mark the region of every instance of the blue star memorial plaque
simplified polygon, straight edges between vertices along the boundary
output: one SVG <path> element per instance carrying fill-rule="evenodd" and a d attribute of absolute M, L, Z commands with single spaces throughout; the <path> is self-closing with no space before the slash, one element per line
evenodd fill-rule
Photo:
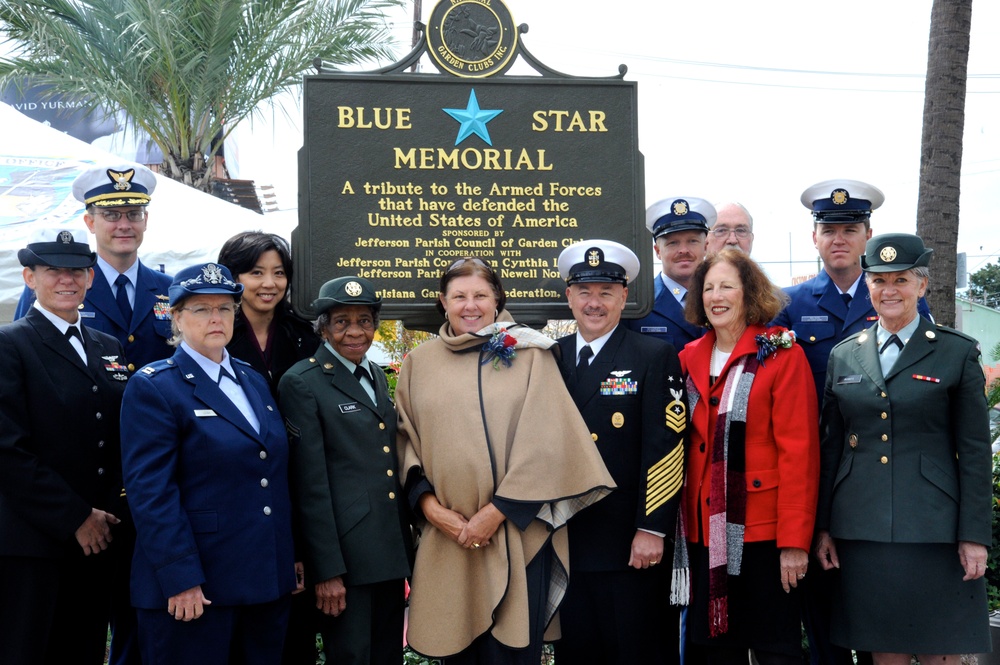
<path fill-rule="evenodd" d="M 616 77 L 577 78 L 551 70 L 531 55 L 522 40 L 528 26 L 517 27 L 502 0 L 444 0 L 435 4 L 417 47 L 401 61 L 376 72 L 341 74 L 317 62 L 318 73 L 304 78 L 304 143 L 300 153 L 300 222 L 292 237 L 297 262 L 292 305 L 305 316 L 321 284 L 336 276 L 354 274 L 373 280 L 383 301 L 382 318 L 403 320 L 407 327 L 437 330 L 441 321 L 434 305 L 440 273 L 461 256 L 475 255 L 493 263 L 509 295 L 508 308 L 518 321 L 537 324 L 569 316 L 556 259 L 564 247 L 584 238 L 602 238 L 622 243 L 644 258 L 645 277 L 631 283 L 625 316 L 643 316 L 651 305 L 654 268 L 644 221 L 643 160 L 638 148 L 637 84 L 626 81 L 624 64 Z M 405 71 L 426 56 L 440 72 L 429 74 Z M 511 75 L 515 60 L 536 71 L 534 75 Z"/>

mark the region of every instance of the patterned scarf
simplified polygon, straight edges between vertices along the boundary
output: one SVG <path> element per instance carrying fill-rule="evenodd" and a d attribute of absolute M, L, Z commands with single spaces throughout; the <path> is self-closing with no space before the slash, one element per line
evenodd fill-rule
<path fill-rule="evenodd" d="M 709 555 L 709 629 L 712 637 L 728 632 L 728 576 L 740 574 L 744 539 L 746 502 L 745 459 L 746 416 L 750 392 L 759 364 L 755 356 L 747 355 L 732 363 L 727 374 L 713 434 L 710 476 L 710 506 L 708 543 Z M 690 596 L 686 525 L 679 518 L 672 579 L 671 602 L 675 604 L 687 604 Z M 688 377 L 689 412 L 693 413 L 700 395 L 692 381 Z"/>

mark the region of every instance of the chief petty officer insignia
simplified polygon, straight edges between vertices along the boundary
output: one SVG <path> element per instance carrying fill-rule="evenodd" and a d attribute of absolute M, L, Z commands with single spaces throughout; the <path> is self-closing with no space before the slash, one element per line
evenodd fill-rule
<path fill-rule="evenodd" d="M 684 430 L 686 423 L 686 407 L 681 398 L 683 394 L 682 390 L 669 389 L 673 399 L 665 408 L 665 420 L 666 426 L 675 432 L 680 433 Z"/>

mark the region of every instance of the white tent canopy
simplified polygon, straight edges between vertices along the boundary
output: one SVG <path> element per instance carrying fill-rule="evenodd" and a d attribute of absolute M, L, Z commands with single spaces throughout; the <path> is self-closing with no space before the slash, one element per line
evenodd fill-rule
<path fill-rule="evenodd" d="M 0 144 L 0 321 L 8 320 L 23 289 L 21 270 L 16 255 L 38 228 L 83 228 L 83 205 L 72 197 L 70 185 L 78 173 L 93 164 L 120 158 L 31 119 L 6 104 L 0 103 L 0 126 L 5 137 Z M 294 216 L 259 214 L 164 177 L 157 176 L 157 186 L 152 198 L 148 228 L 139 255 L 145 264 L 171 274 L 188 265 L 215 260 L 224 240 L 241 231 L 260 230 L 278 233 L 288 238 L 295 223 Z"/>

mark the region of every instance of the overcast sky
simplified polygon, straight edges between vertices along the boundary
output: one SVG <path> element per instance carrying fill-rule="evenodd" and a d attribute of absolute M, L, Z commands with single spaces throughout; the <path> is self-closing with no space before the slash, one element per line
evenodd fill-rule
<path fill-rule="evenodd" d="M 931 0 L 840 0 L 833 2 L 790 0 L 701 0 L 694 2 L 659 0 L 506 0 L 515 22 L 530 25 L 522 43 L 544 64 L 571 75 L 614 76 L 620 63 L 628 66 L 627 80 L 638 81 L 640 149 L 645 156 L 647 204 L 668 196 L 696 196 L 713 201 L 740 200 L 754 215 L 756 239 L 753 254 L 780 285 L 816 270 L 817 255 L 811 241 L 812 216 L 799 202 L 800 192 L 815 182 L 836 177 L 863 180 L 882 188 L 887 201 L 873 216 L 874 232 L 915 231 L 924 82 Z M 1000 227 L 995 218 L 1000 195 L 1000 2 L 980 0 L 974 4 L 963 169 L 959 250 L 969 253 L 968 270 L 973 272 L 1000 255 Z M 295 206 L 295 153 L 301 145 L 301 111 L 292 99 L 283 106 L 294 121 L 254 122 L 239 133 L 241 176 L 276 185 L 283 208 Z M 403 55 L 409 50 L 413 5 L 391 18 Z M 436 3 L 423 0 L 423 21 Z M 425 61 L 423 71 L 437 71 Z"/>

